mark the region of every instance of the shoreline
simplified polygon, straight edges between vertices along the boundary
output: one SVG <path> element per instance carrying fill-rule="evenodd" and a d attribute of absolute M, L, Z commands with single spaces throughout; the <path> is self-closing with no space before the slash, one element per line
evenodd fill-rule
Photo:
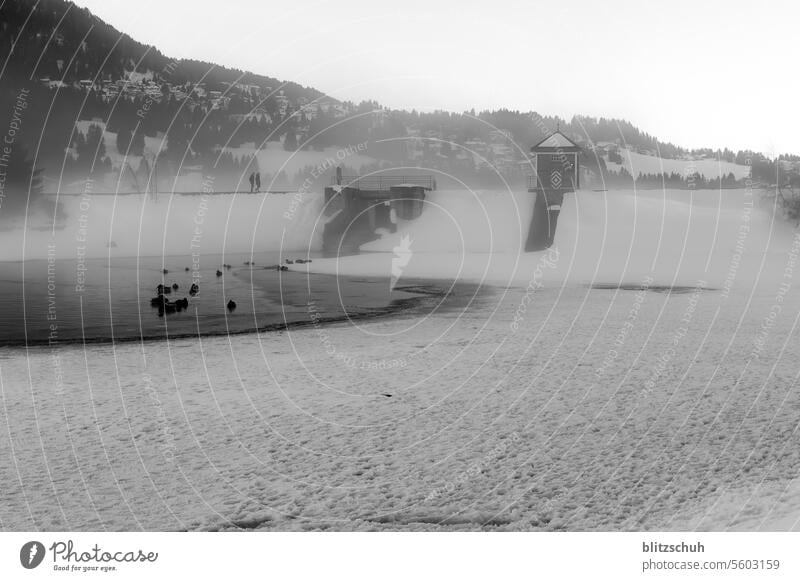
<path fill-rule="evenodd" d="M 420 280 L 413 284 L 396 287 L 395 290 L 414 295 L 407 298 L 394 299 L 388 305 L 360 312 L 338 315 L 311 317 L 307 319 L 274 323 L 250 328 L 215 330 L 196 333 L 182 333 L 156 335 L 152 334 L 135 336 L 128 335 L 120 336 L 98 336 L 86 338 L 74 338 L 52 341 L 46 339 L 6 342 L 0 345 L 0 354 L 21 348 L 37 350 L 47 348 L 69 347 L 79 345 L 104 345 L 122 343 L 155 343 L 163 341 L 210 338 L 267 333 L 277 333 L 299 329 L 332 326 L 349 321 L 364 321 L 380 319 L 390 319 L 426 306 L 426 302 L 432 297 L 440 299 L 438 308 L 445 304 L 453 289 L 448 291 L 435 284 L 442 281 L 432 281 Z M 347 277 L 355 282 L 364 277 Z"/>

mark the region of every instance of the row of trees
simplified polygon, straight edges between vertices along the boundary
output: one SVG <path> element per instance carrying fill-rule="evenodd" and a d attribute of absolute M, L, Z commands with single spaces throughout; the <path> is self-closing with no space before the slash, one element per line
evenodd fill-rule
<path fill-rule="evenodd" d="M 430 141 L 424 139 L 421 159 L 416 160 L 415 164 L 449 177 L 457 187 L 465 184 L 481 187 L 495 187 L 516 186 L 524 182 L 530 169 L 522 164 L 508 166 L 506 159 L 493 160 L 488 152 L 489 159 L 477 161 L 472 155 L 459 155 L 460 150 L 449 143 L 432 141 L 439 147 L 430 147 Z M 240 177 L 244 171 L 260 171 L 255 160 L 233 155 L 229 149 L 214 148 L 196 151 L 188 137 L 178 140 L 172 131 L 168 136 L 167 146 L 160 154 L 158 162 L 165 171 L 178 172 L 182 166 L 202 166 L 205 173 Z M 600 163 L 591 168 L 601 179 L 601 183 L 613 187 L 633 187 L 654 188 L 735 188 L 744 186 L 744 181 L 736 179 L 733 172 L 721 177 L 707 178 L 699 173 L 688 177 L 678 173 L 639 173 L 635 179 L 623 167 L 618 171 L 609 171 L 600 158 Z M 102 127 L 93 123 L 86 134 L 76 133 L 72 144 L 74 155 L 66 156 L 66 175 L 83 174 L 101 175 L 112 170 L 106 151 Z M 116 137 L 116 149 L 119 156 L 143 156 L 145 143 L 143 132 L 136 130 L 120 129 Z M 404 152 L 400 152 L 396 160 L 383 158 L 374 150 L 381 142 L 373 138 L 365 154 L 379 159 L 375 166 L 366 168 L 361 171 L 382 171 L 395 165 L 408 165 Z M 276 176 L 282 188 L 301 185 L 310 169 L 295 176 Z M 294 138 L 295 132 L 290 130 L 284 139 L 283 147 L 291 150 L 308 146 L 313 140 L 300 143 Z M 589 166 L 598 162 L 593 155 L 583 155 L 582 165 Z"/>
<path fill-rule="evenodd" d="M 676 172 L 664 173 L 649 173 L 641 172 L 634 178 L 624 167 L 616 171 L 606 171 L 602 173 L 602 184 L 607 188 L 613 188 L 628 189 L 633 187 L 647 189 L 729 189 L 745 187 L 746 183 L 745 179 L 737 180 L 732 171 L 725 176 L 707 177 L 699 173 L 691 175 L 685 175 Z"/>

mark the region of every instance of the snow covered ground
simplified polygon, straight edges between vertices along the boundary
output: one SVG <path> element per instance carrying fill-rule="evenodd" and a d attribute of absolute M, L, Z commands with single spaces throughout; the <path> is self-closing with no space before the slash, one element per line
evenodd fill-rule
<path fill-rule="evenodd" d="M 103 131 L 103 144 L 105 148 L 105 153 L 114 168 L 120 168 L 123 164 L 127 164 L 134 170 L 138 170 L 140 164 L 142 160 L 141 156 L 133 155 L 126 156 L 118 152 L 117 145 L 117 132 L 106 131 L 106 122 L 98 120 L 81 120 L 75 122 L 75 128 L 76 132 L 81 133 L 84 137 L 88 134 L 89 128 L 93 125 L 99 126 Z M 160 151 L 166 148 L 167 143 L 166 138 L 144 136 L 144 151 L 148 158 L 152 160 Z M 175 190 L 184 191 L 176 187 Z"/>
<path fill-rule="evenodd" d="M 375 163 L 376 159 L 366 154 L 367 146 L 365 142 L 349 148 L 327 147 L 320 151 L 309 149 L 286 151 L 281 141 L 271 141 L 258 144 L 246 143 L 240 146 L 227 148 L 236 160 L 246 163 L 255 157 L 259 166 L 253 166 L 250 171 L 258 170 L 275 178 L 282 171 L 289 180 L 294 180 L 298 173 L 311 167 L 324 169 L 317 171 L 321 174 L 341 164 L 358 171 L 364 166 Z M 76 122 L 76 131 L 86 136 L 92 124 L 102 128 L 105 153 L 116 171 L 125 166 L 137 172 L 142 162 L 142 156 L 121 154 L 117 148 L 117 132 L 106 131 L 106 122 L 82 120 Z M 178 175 L 159 179 L 159 187 L 162 191 L 191 192 L 204 191 L 203 173 L 188 166 Z M 166 137 L 145 137 L 144 154 L 151 160 L 168 145 Z M 100 188 L 126 192 L 133 189 L 133 183 L 129 183 L 130 175 L 126 173 L 120 181 L 116 179 Z M 49 184 L 49 189 L 81 193 L 86 190 L 82 182 L 71 184 L 56 182 Z M 282 183 L 265 182 L 262 187 L 267 190 L 281 190 L 287 187 Z M 250 173 L 245 172 L 238 187 L 241 192 L 248 189 L 247 177 Z M 320 190 L 329 182 L 314 184 Z"/>
<path fill-rule="evenodd" d="M 750 207 L 745 193 L 723 200 L 678 192 L 646 197 L 579 194 L 565 204 L 554 251 L 520 257 L 514 252 L 450 252 L 451 264 L 426 251 L 424 226 L 403 223 L 399 234 L 417 234 L 420 246 L 403 268 L 400 279 L 421 274 L 447 279 L 463 263 L 463 281 L 481 279 L 482 266 L 490 269 L 480 293 L 458 288 L 463 307 L 277 333 L 156 343 L 1 350 L 0 367 L 0 527 L 7 529 L 209 529 L 462 530 L 484 528 L 509 530 L 800 529 L 800 395 L 796 357 L 800 316 L 797 263 L 800 241 L 764 207 Z M 389 278 L 396 254 L 386 253 L 332 261 L 313 260 L 314 270 Z M 438 200 L 454 217 L 463 216 L 480 241 L 480 221 L 464 201 L 442 193 Z M 389 235 L 376 245 L 392 249 L 398 240 Z M 604 219 L 603 207 L 618 219 Z"/>
<path fill-rule="evenodd" d="M 697 173 L 708 179 L 724 177 L 732 172 L 737 180 L 746 178 L 749 174 L 751 168 L 746 165 L 739 165 L 730 162 L 711 159 L 690 160 L 674 159 L 668 159 L 639 153 L 625 149 L 621 149 L 620 154 L 624 163 L 620 164 L 606 160 L 606 165 L 609 170 L 618 172 L 623 166 L 631 176 L 637 176 L 641 174 L 677 173 L 684 176 Z"/>
<path fill-rule="evenodd" d="M 2 408 L 0 415 L 0 525 L 5 529 L 209 529 L 232 528 L 372 530 L 377 529 L 447 530 L 486 527 L 517 530 L 786 529 L 800 527 L 800 444 L 796 352 L 800 302 L 793 294 L 756 349 L 774 302 L 774 288 L 723 298 L 717 290 L 672 294 L 568 287 L 539 289 L 533 296 L 517 288 L 481 297 L 462 313 L 394 319 L 280 333 L 158 343 L 4 351 L 0 357 Z"/>

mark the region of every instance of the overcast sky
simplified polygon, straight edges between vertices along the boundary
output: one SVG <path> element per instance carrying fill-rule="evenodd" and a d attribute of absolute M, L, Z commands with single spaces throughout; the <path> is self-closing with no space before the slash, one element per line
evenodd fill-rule
<path fill-rule="evenodd" d="M 624 118 L 663 140 L 689 147 L 725 147 L 763 151 L 772 155 L 785 152 L 800 153 L 800 127 L 797 58 L 800 47 L 796 28 L 800 11 L 792 2 L 628 1 L 536 1 L 408 0 L 385 2 L 378 0 L 296 1 L 77 0 L 100 17 L 142 42 L 154 45 L 169 56 L 206 60 L 312 86 L 338 99 L 374 99 L 391 108 L 442 109 L 455 111 L 508 108 L 570 117 L 574 114 Z"/>

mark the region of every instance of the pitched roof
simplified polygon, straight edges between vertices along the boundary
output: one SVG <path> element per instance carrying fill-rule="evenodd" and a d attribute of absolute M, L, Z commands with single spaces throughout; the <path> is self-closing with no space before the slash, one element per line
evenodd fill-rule
<path fill-rule="evenodd" d="M 540 142 L 532 147 L 531 151 L 539 149 L 550 149 L 554 150 L 558 149 L 563 150 L 579 150 L 578 146 L 559 131 L 558 131 L 550 135 Z"/>

